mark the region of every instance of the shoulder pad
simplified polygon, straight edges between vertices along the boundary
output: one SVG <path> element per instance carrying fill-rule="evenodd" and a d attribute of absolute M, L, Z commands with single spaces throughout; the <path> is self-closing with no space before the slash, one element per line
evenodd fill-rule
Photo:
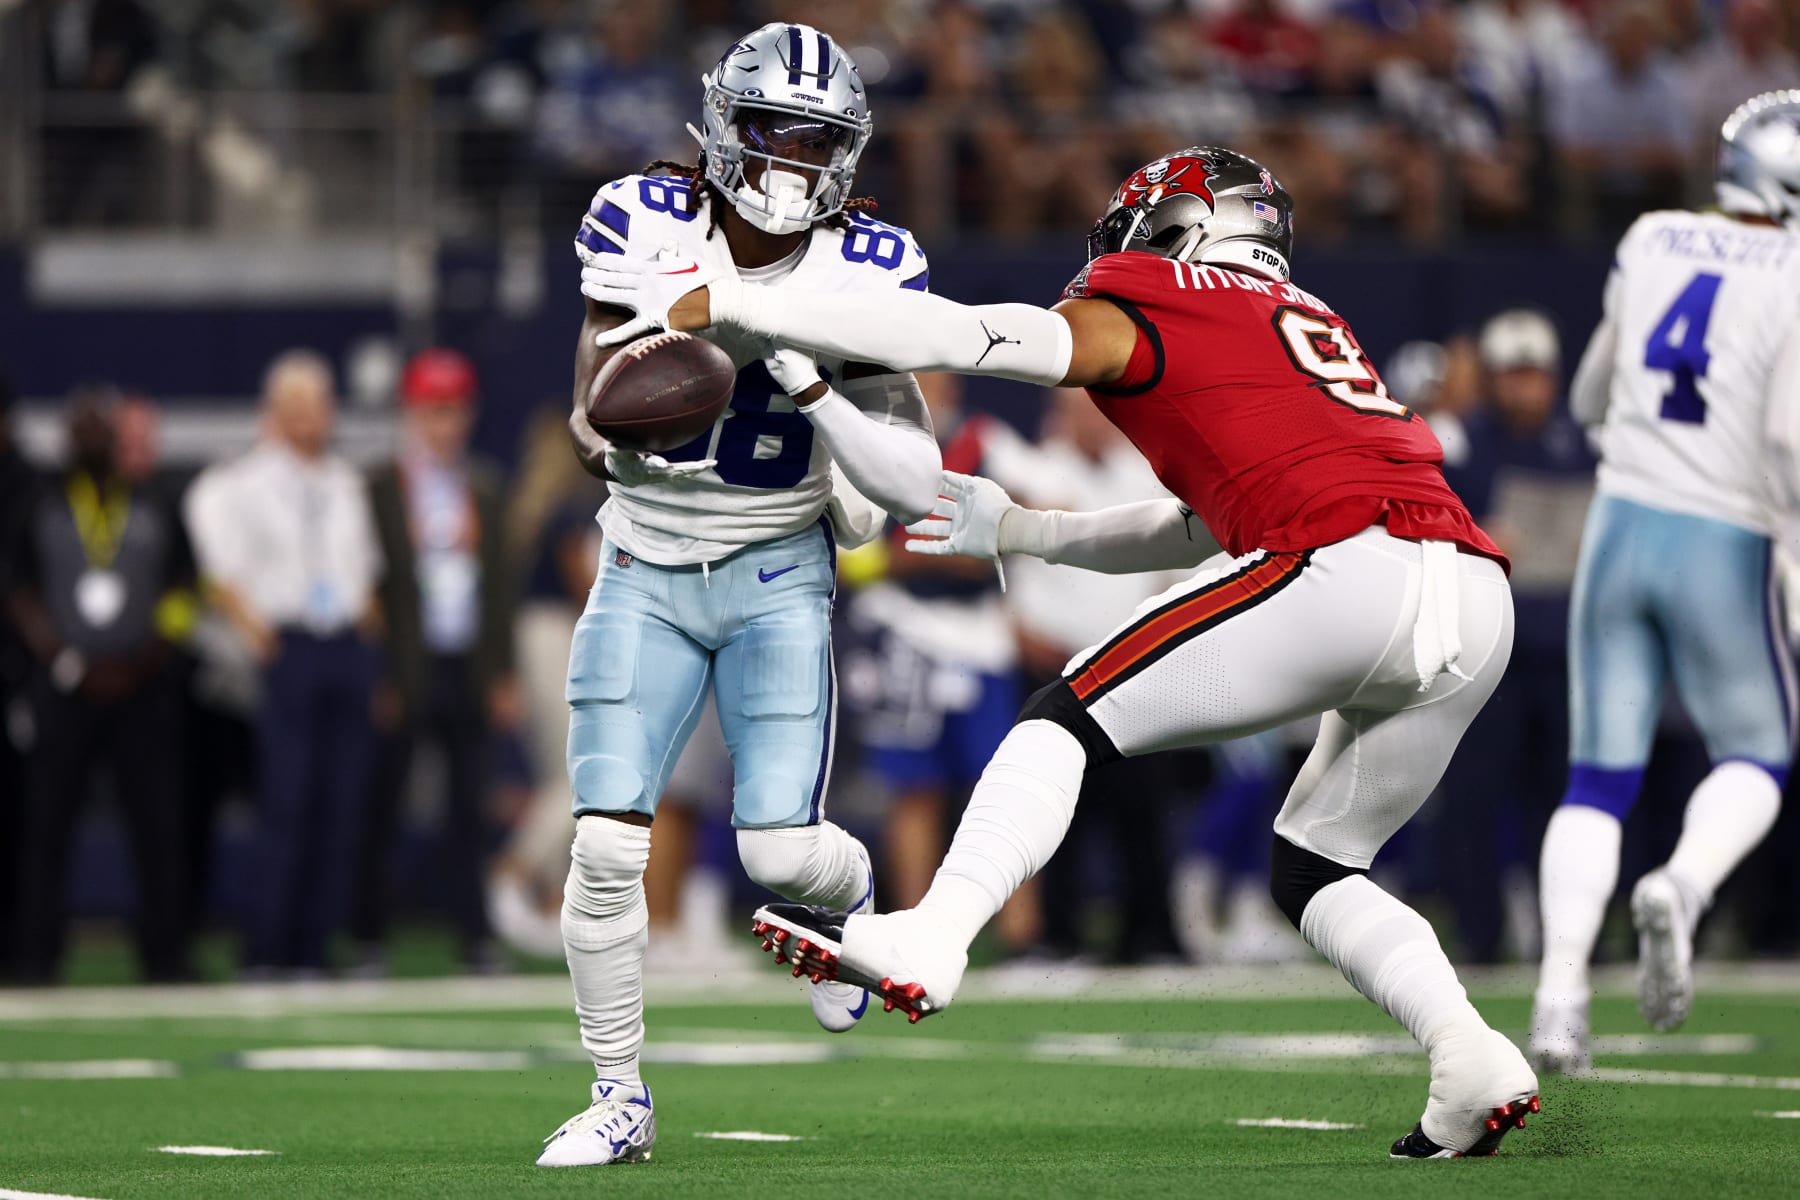
<path fill-rule="evenodd" d="M 846 214 L 847 226 L 837 230 L 836 251 L 845 263 L 860 269 L 857 275 L 878 274 L 900 288 L 922 291 L 928 290 L 929 268 L 927 258 L 912 234 L 904 228 L 881 221 L 863 212 L 854 211 Z"/>
<path fill-rule="evenodd" d="M 587 262 L 602 254 L 644 254 L 698 218 L 705 204 L 696 194 L 697 181 L 673 175 L 631 175 L 609 182 L 596 192 L 576 234 L 575 245 L 578 256 Z"/>

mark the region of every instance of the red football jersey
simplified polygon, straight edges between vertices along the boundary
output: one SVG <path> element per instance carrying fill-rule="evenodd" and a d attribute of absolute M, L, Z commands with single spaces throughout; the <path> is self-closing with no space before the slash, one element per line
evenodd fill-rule
<path fill-rule="evenodd" d="M 1138 344 L 1125 374 L 1116 385 L 1088 389 L 1094 402 L 1143 453 L 1164 485 L 1190 507 L 1230 553 L 1300 551 L 1340 541 L 1380 522 L 1398 537 L 1449 540 L 1469 551 L 1506 561 L 1442 477 L 1442 449 L 1423 419 L 1391 398 L 1343 319 L 1315 297 L 1294 286 L 1214 267 L 1182 263 L 1140 251 L 1105 255 L 1091 262 L 1064 292 L 1068 298 L 1106 298 L 1119 304 L 1139 327 Z"/>

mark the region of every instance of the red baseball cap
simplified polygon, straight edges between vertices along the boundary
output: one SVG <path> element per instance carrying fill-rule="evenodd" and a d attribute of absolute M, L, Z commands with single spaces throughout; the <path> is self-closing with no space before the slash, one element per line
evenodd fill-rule
<path fill-rule="evenodd" d="M 444 348 L 431 348 L 418 353 L 408 363 L 403 373 L 400 390 L 402 400 L 409 407 L 471 402 L 475 398 L 478 389 L 475 371 L 467 358 L 456 351 Z"/>

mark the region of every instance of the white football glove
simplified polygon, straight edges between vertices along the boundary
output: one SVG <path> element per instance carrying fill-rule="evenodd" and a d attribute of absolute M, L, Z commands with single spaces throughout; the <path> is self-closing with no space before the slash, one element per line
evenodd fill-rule
<path fill-rule="evenodd" d="M 806 352 L 782 347 L 774 351 L 762 361 L 779 388 L 790 397 L 795 397 L 822 381 L 816 362 Z"/>
<path fill-rule="evenodd" d="M 618 482 L 628 487 L 634 487 L 654 482 L 668 482 L 701 474 L 716 465 L 716 459 L 672 463 L 658 454 L 640 452 L 609 446 L 605 454 L 606 471 Z"/>
<path fill-rule="evenodd" d="M 680 256 L 675 243 L 666 242 L 653 262 L 619 255 L 603 255 L 582 270 L 581 293 L 595 302 L 626 308 L 635 313 L 635 318 L 597 336 L 594 343 L 602 349 L 622 345 L 668 326 L 670 308 L 688 293 L 703 287 L 722 277 L 722 269 Z"/>
<path fill-rule="evenodd" d="M 1000 524 L 1007 514 L 1019 507 L 999 485 L 985 478 L 944 471 L 939 482 L 940 496 L 931 514 L 905 528 L 909 534 L 922 535 L 907 539 L 904 547 L 911 552 L 929 555 L 957 554 L 986 559 L 998 559 L 1002 552 L 1000 545 Z"/>

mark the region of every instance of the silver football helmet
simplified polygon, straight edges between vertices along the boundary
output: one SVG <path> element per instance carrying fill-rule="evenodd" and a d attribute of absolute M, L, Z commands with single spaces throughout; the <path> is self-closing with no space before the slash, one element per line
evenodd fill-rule
<path fill-rule="evenodd" d="M 1741 104 L 1722 125 L 1715 188 L 1720 208 L 1733 214 L 1766 216 L 1792 229 L 1800 230 L 1800 89 L 1763 93 Z"/>
<path fill-rule="evenodd" d="M 1182 261 L 1234 267 L 1283 282 L 1289 278 L 1294 206 L 1289 195 L 1265 168 L 1246 156 L 1220 147 L 1189 147 L 1149 163 L 1124 181 L 1088 237 L 1089 258 L 1121 251 L 1142 251 Z"/>
<path fill-rule="evenodd" d="M 855 64 L 829 36 L 808 25 L 771 22 L 734 43 L 705 77 L 702 129 L 688 128 L 703 146 L 705 177 L 755 227 L 777 235 L 799 232 L 844 210 L 857 162 L 873 131 L 866 94 Z M 747 179 L 746 165 L 760 159 L 763 171 L 755 185 Z"/>

